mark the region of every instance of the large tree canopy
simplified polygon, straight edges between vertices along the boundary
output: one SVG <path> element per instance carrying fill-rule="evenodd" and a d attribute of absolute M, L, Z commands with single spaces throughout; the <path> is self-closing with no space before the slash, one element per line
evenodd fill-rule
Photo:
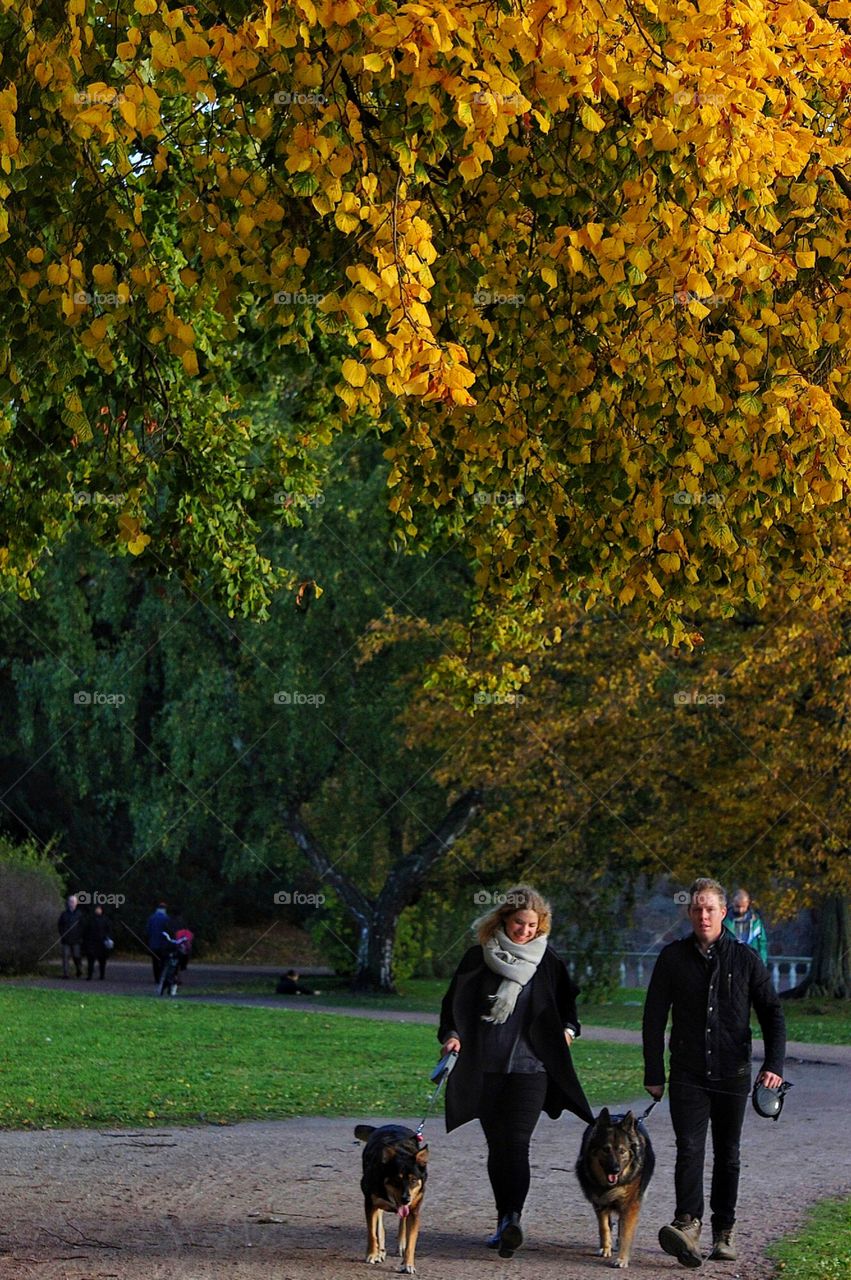
<path fill-rule="evenodd" d="M 232 612 L 260 613 L 282 576 L 258 546 L 277 489 L 297 486 L 315 439 L 337 429 L 385 431 L 392 502 L 402 535 L 418 542 L 457 538 L 476 567 L 481 609 L 502 628 L 567 591 L 637 606 L 668 638 L 690 638 L 708 595 L 726 610 L 808 580 L 817 600 L 846 593 L 847 558 L 834 549 L 831 530 L 844 519 L 849 473 L 849 62 L 848 5 L 763 0 L 472 2 L 341 0 L 184 5 L 148 0 L 0 0 L 0 252 L 0 385 L 3 393 L 1 574 L 24 593 L 43 554 L 81 520 L 105 543 L 188 575 L 207 573 Z M 322 370 L 335 396 L 306 422 L 296 447 L 240 414 L 246 390 L 295 359 Z"/>

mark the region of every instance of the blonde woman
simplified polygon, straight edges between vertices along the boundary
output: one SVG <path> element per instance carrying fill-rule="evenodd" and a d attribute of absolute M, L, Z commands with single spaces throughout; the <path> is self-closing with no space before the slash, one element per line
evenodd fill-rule
<path fill-rule="evenodd" d="M 496 1204 L 497 1232 L 486 1242 L 507 1259 L 524 1242 L 520 1221 L 530 1183 L 529 1154 L 530 1139 L 542 1109 L 554 1120 L 567 1109 L 587 1123 L 595 1120 L 570 1059 L 570 1046 L 581 1030 L 576 1010 L 577 989 L 564 962 L 548 943 L 551 921 L 551 905 L 529 885 L 518 885 L 499 897 L 498 905 L 474 922 L 473 929 L 478 942 L 463 955 L 442 1003 L 438 1035 L 445 1053 L 455 1049 L 459 1060 L 447 1081 L 446 1126 L 448 1132 L 478 1117 L 488 1142 L 488 1172 Z"/>

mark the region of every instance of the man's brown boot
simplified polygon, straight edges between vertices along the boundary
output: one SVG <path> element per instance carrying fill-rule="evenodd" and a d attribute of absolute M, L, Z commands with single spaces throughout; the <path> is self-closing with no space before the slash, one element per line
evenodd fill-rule
<path fill-rule="evenodd" d="M 659 1244 L 665 1252 L 677 1258 L 681 1265 L 691 1268 L 701 1267 L 703 1259 L 698 1247 L 701 1228 L 701 1221 L 686 1215 L 661 1228 L 659 1235 Z"/>
<path fill-rule="evenodd" d="M 738 1257 L 732 1237 L 734 1228 L 713 1228 L 713 1247 L 709 1256 L 709 1260 L 735 1261 Z"/>

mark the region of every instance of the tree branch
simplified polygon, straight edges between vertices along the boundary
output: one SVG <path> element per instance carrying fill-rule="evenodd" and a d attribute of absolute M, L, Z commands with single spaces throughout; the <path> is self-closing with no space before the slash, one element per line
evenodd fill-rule
<path fill-rule="evenodd" d="M 319 878 L 330 885 L 360 922 L 365 924 L 372 918 L 373 904 L 354 882 L 337 867 L 323 847 L 302 821 L 297 808 L 289 808 L 284 811 L 283 822 L 297 846 Z"/>

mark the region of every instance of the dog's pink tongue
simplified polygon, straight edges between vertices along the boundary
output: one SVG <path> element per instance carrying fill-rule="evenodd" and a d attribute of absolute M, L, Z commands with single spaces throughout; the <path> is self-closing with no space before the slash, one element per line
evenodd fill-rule
<path fill-rule="evenodd" d="M 410 1205 L 400 1205 L 397 1212 L 399 1217 L 405 1218 L 409 1215 L 410 1211 Z"/>
<path fill-rule="evenodd" d="M 613 1184 L 617 1182 L 618 1178 L 618 1174 L 614 1173 L 607 1174 L 609 1183 Z"/>

